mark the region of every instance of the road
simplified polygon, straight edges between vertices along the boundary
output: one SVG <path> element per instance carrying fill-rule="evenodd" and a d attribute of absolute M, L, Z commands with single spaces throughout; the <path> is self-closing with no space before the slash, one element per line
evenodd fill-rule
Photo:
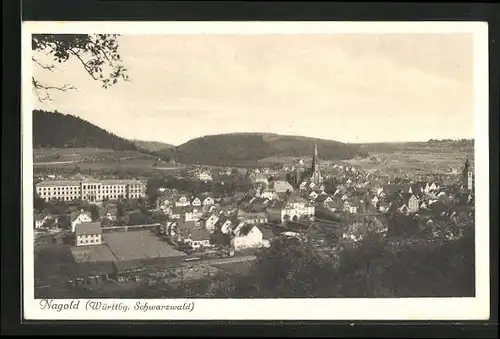
<path fill-rule="evenodd" d="M 248 255 L 246 256 L 242 256 L 223 258 L 211 259 L 203 261 L 199 261 L 197 262 L 202 263 L 205 265 L 217 265 L 229 263 L 233 263 L 247 261 L 252 261 L 256 260 L 256 256 L 254 255 Z"/>
<path fill-rule="evenodd" d="M 83 161 L 81 160 L 70 160 L 66 161 L 60 161 L 42 162 L 34 162 L 33 165 L 51 165 L 66 164 L 77 163 Z"/>

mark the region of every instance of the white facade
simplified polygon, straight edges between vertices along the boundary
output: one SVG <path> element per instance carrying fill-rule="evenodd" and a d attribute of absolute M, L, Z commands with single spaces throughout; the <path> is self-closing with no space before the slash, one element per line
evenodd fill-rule
<path fill-rule="evenodd" d="M 234 249 L 236 251 L 249 248 L 259 248 L 264 246 L 263 241 L 263 236 L 261 231 L 255 226 L 245 235 L 236 235 L 231 241 L 232 246 Z"/>
<path fill-rule="evenodd" d="M 215 225 L 219 219 L 219 218 L 217 215 L 213 214 L 205 221 L 205 229 L 210 232 L 213 232 L 215 229 Z"/>
<path fill-rule="evenodd" d="M 282 222 L 286 220 L 288 215 L 289 220 L 293 220 L 294 221 L 299 219 L 304 216 L 309 217 L 314 217 L 315 209 L 314 205 L 303 203 L 294 203 L 286 204 L 284 208 L 281 211 L 281 220 Z"/>
<path fill-rule="evenodd" d="M 408 203 L 408 207 L 410 212 L 417 212 L 419 209 L 419 202 L 418 198 L 415 197 L 417 196 L 412 195 L 409 199 Z"/>
<path fill-rule="evenodd" d="M 77 235 L 76 237 L 76 241 L 75 245 L 78 246 L 82 246 L 97 245 L 102 244 L 102 238 L 101 234 L 85 234 L 83 235 Z"/>
<path fill-rule="evenodd" d="M 183 207 L 191 205 L 189 200 L 186 196 L 182 196 L 175 202 L 175 206 L 179 207 Z"/>
<path fill-rule="evenodd" d="M 198 179 L 202 181 L 212 181 L 213 179 L 211 173 L 206 171 L 201 171 L 203 172 L 198 173 Z"/>
<path fill-rule="evenodd" d="M 191 203 L 192 206 L 195 207 L 200 207 L 202 204 L 199 198 L 195 198 Z"/>
<path fill-rule="evenodd" d="M 87 201 L 94 201 L 99 202 L 105 199 L 115 200 L 116 199 L 133 199 L 144 198 L 146 195 L 146 184 L 137 180 L 87 180 L 77 181 L 73 180 L 61 181 L 46 180 L 41 182 L 36 185 L 36 192 L 42 198 L 47 201 L 53 200 L 70 201 L 79 199 Z"/>
<path fill-rule="evenodd" d="M 210 206 L 214 204 L 215 203 L 213 198 L 211 197 L 206 197 L 203 201 L 203 206 Z"/>

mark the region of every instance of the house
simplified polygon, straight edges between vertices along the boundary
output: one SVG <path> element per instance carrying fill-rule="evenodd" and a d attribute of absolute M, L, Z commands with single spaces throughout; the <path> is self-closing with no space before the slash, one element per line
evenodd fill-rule
<path fill-rule="evenodd" d="M 378 210 L 383 213 L 388 212 L 391 206 L 392 205 L 388 202 L 384 201 L 380 201 L 378 204 Z"/>
<path fill-rule="evenodd" d="M 82 222 L 84 223 L 79 223 L 75 225 L 75 245 L 79 246 L 98 245 L 102 243 L 102 232 L 101 227 L 99 222 Z"/>
<path fill-rule="evenodd" d="M 378 234 L 383 236 L 388 232 L 388 228 L 381 220 L 376 217 L 372 217 L 362 222 L 357 221 L 351 223 L 348 227 L 346 231 L 342 234 L 342 238 L 348 240 L 355 242 L 359 241 L 366 237 L 369 234 Z"/>
<path fill-rule="evenodd" d="M 409 194 L 409 196 L 408 198 L 404 200 L 407 201 L 407 205 L 409 212 L 411 212 L 413 213 L 418 211 L 419 209 L 419 199 L 414 195 L 416 194 Z"/>
<path fill-rule="evenodd" d="M 201 223 L 207 231 L 213 233 L 215 229 L 215 226 L 219 219 L 219 217 L 217 214 L 213 213 L 209 215 L 207 215 L 209 216 L 200 220 Z"/>
<path fill-rule="evenodd" d="M 207 207 L 210 206 L 214 205 L 215 202 L 213 198 L 211 197 L 205 197 L 203 200 L 202 205 Z"/>
<path fill-rule="evenodd" d="M 73 213 L 72 212 L 70 216 L 71 222 L 72 231 L 74 234 L 76 226 L 76 225 L 82 223 L 89 223 L 93 221 L 90 213 L 83 210 L 82 210 L 78 213 L 79 212 Z"/>
<path fill-rule="evenodd" d="M 311 199 L 313 201 L 320 195 L 315 191 L 311 191 L 308 196 L 310 200 Z"/>
<path fill-rule="evenodd" d="M 215 230 L 219 230 L 221 232 L 225 234 L 229 234 L 232 229 L 233 223 L 231 219 L 227 216 L 223 214 L 215 224 Z"/>
<path fill-rule="evenodd" d="M 193 211 L 188 207 L 189 205 L 187 206 L 174 206 L 171 210 L 169 214 L 169 216 L 171 219 L 175 219 L 177 220 L 183 218 L 185 218 L 185 214 L 191 212 L 189 211 Z"/>
<path fill-rule="evenodd" d="M 439 185 L 437 185 L 437 184 L 433 182 L 429 187 L 429 191 L 434 191 L 439 189 Z"/>
<path fill-rule="evenodd" d="M 401 204 L 403 205 L 401 205 L 396 209 L 401 213 L 409 213 L 410 211 L 406 204 Z"/>
<path fill-rule="evenodd" d="M 45 227 L 53 227 L 57 226 L 58 218 L 50 215 L 46 215 L 36 214 L 35 217 L 35 229 L 37 229 Z"/>
<path fill-rule="evenodd" d="M 36 214 L 34 218 L 35 224 L 35 229 L 38 229 L 42 227 L 46 220 L 46 216 L 40 214 Z"/>
<path fill-rule="evenodd" d="M 186 221 L 193 221 L 198 222 L 202 216 L 203 214 L 204 213 L 200 210 L 202 209 L 190 208 L 192 209 L 187 209 L 184 214 L 184 217 Z"/>
<path fill-rule="evenodd" d="M 351 198 L 349 199 L 344 200 L 343 211 L 349 213 L 353 213 L 351 214 L 357 213 L 360 206 L 359 199 Z"/>
<path fill-rule="evenodd" d="M 278 222 L 282 223 L 289 220 L 298 221 L 302 217 L 306 217 L 310 218 L 314 217 L 315 211 L 315 205 L 306 200 L 296 196 L 292 196 L 286 201 L 277 201 L 270 206 L 267 211 L 268 213 L 268 220 L 272 222 Z"/>
<path fill-rule="evenodd" d="M 183 207 L 191 205 L 189 200 L 186 196 L 182 195 L 183 196 L 178 196 L 175 201 L 175 206 L 178 207 Z"/>
<path fill-rule="evenodd" d="M 213 180 L 212 175 L 209 171 L 201 171 L 197 173 L 197 176 L 200 181 L 211 181 Z"/>
<path fill-rule="evenodd" d="M 254 248 L 259 248 L 263 246 L 263 234 L 257 226 L 253 225 L 245 224 L 245 223 L 240 227 L 235 230 L 235 236 L 231 240 L 231 246 L 236 252 L 243 249 Z"/>
<path fill-rule="evenodd" d="M 260 224 L 267 223 L 267 214 L 264 212 L 248 212 L 241 209 L 239 209 L 237 213 L 237 218 L 238 220 L 242 220 L 249 224 Z"/>
<path fill-rule="evenodd" d="M 179 223 L 176 221 L 167 221 L 164 228 L 164 232 L 161 232 L 164 234 L 173 238 L 177 237 L 179 233 L 179 228 L 180 230 Z"/>
<path fill-rule="evenodd" d="M 264 184 L 266 187 L 269 183 L 267 175 L 259 173 L 256 173 L 251 176 L 251 179 L 254 184 Z"/>
<path fill-rule="evenodd" d="M 275 200 L 279 198 L 278 194 L 274 190 L 267 188 L 265 189 L 264 189 L 260 192 L 259 197 L 264 199 Z"/>
<path fill-rule="evenodd" d="M 318 205 L 325 207 L 328 203 L 333 201 L 332 197 L 328 196 L 330 195 L 323 194 L 321 195 L 320 195 L 315 199 L 315 203 Z"/>
<path fill-rule="evenodd" d="M 189 245 L 194 249 L 196 249 L 204 247 L 210 247 L 210 234 L 207 230 L 198 228 L 193 228 L 186 231 L 187 235 L 184 239 L 184 243 L 188 244 Z"/>
<path fill-rule="evenodd" d="M 196 198 L 192 200 L 191 205 L 191 206 L 196 207 L 201 207 L 202 205 L 202 203 L 200 199 L 198 198 Z"/>
<path fill-rule="evenodd" d="M 336 198 L 326 202 L 325 201 L 324 206 L 325 208 L 333 212 L 335 212 L 343 210 L 343 203 L 341 199 L 337 198 Z"/>
<path fill-rule="evenodd" d="M 103 216 L 102 218 L 111 221 L 116 220 L 117 209 L 115 208 L 109 208 Z"/>
<path fill-rule="evenodd" d="M 157 200 L 157 204 L 156 202 L 157 209 L 164 210 L 168 209 L 167 208 L 172 206 L 172 202 L 170 198 L 165 196 L 160 196 Z"/>

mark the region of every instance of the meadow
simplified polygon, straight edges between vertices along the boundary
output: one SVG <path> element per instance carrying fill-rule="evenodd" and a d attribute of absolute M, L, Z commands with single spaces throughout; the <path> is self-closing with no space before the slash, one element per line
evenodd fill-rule
<path fill-rule="evenodd" d="M 35 172 L 59 169 L 69 171 L 79 168 L 82 171 L 117 170 L 134 170 L 157 171 L 176 170 L 184 167 L 183 166 L 158 160 L 151 155 L 142 153 L 138 151 L 122 151 L 103 149 L 90 148 L 44 149 L 37 148 L 33 150 L 33 164 Z"/>

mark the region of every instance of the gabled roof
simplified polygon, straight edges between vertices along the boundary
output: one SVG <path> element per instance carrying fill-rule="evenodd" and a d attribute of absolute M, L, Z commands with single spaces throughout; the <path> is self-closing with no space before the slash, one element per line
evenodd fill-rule
<path fill-rule="evenodd" d="M 99 222 L 90 222 L 86 223 L 81 223 L 76 225 L 75 228 L 75 235 L 79 236 L 80 235 L 87 235 L 100 234 L 102 233 L 101 226 Z"/>
<path fill-rule="evenodd" d="M 328 195 L 321 195 L 317 197 L 315 201 L 320 203 L 324 202 L 328 199 L 333 199 Z"/>
<path fill-rule="evenodd" d="M 74 211 L 76 212 L 71 212 L 70 215 L 71 222 L 75 221 L 82 213 L 83 212 L 79 211 Z M 89 212 L 84 211 L 83 214 L 91 218 L 91 213 Z"/>
<path fill-rule="evenodd" d="M 198 228 L 190 230 L 191 239 L 195 241 L 211 240 L 210 239 L 210 234 L 207 230 Z"/>
<path fill-rule="evenodd" d="M 244 223 L 246 224 L 242 226 L 239 231 L 238 236 L 244 236 L 248 235 L 249 232 L 255 227 L 257 227 L 253 225 Z"/>

